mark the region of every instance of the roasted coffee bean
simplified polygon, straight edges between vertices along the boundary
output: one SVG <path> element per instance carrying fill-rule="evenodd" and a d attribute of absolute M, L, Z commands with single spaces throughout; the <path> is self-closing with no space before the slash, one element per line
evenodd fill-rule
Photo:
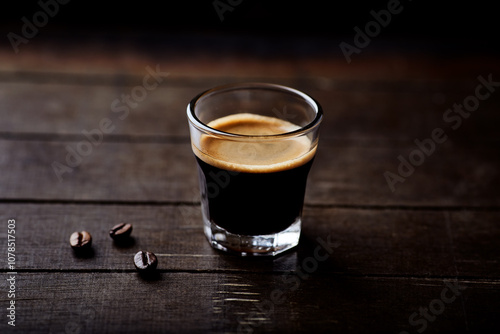
<path fill-rule="evenodd" d="M 139 271 L 145 271 L 149 272 L 154 270 L 157 266 L 158 262 L 157 258 L 154 253 L 149 252 L 145 251 L 140 251 L 134 255 L 134 263 L 136 267 Z"/>
<path fill-rule="evenodd" d="M 92 241 L 92 239 L 91 234 L 85 231 L 81 231 L 83 232 L 75 232 L 71 235 L 70 240 L 71 247 L 76 250 L 82 250 L 90 248 Z"/>
<path fill-rule="evenodd" d="M 132 231 L 132 225 L 130 224 L 120 223 L 122 224 L 115 225 L 109 232 L 110 235 L 114 240 L 119 241 L 126 240 L 130 235 Z"/>

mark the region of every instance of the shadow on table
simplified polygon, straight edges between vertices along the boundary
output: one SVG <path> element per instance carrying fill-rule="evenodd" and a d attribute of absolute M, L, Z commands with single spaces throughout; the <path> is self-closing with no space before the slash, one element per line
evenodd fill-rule
<path fill-rule="evenodd" d="M 303 234 L 301 238 L 298 246 L 274 257 L 267 256 L 247 257 L 242 257 L 235 255 L 227 254 L 221 251 L 217 251 L 226 268 L 233 270 L 247 271 L 252 272 L 294 274 L 304 277 L 322 273 L 328 273 L 332 274 L 345 272 L 344 268 L 340 266 L 336 258 L 336 249 L 340 246 L 340 242 L 334 240 L 329 237 L 308 236 Z"/>

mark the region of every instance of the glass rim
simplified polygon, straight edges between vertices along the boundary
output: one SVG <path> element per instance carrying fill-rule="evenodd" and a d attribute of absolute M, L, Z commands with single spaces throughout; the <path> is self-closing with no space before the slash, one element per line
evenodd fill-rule
<path fill-rule="evenodd" d="M 221 85 L 204 91 L 193 98 L 187 106 L 188 121 L 200 131 L 213 136 L 234 140 L 247 140 L 251 139 L 256 140 L 285 139 L 297 137 L 304 135 L 314 130 L 321 123 L 323 116 L 323 111 L 321 106 L 314 98 L 303 92 L 287 86 L 277 84 L 256 82 L 245 82 L 241 83 L 237 83 Z M 240 90 L 244 89 L 265 89 L 291 93 L 305 100 L 315 110 L 315 116 L 313 120 L 307 124 L 293 131 L 270 135 L 253 135 L 237 134 L 223 131 L 210 127 L 204 123 L 196 116 L 195 111 L 196 104 L 203 98 L 218 92 Z"/>

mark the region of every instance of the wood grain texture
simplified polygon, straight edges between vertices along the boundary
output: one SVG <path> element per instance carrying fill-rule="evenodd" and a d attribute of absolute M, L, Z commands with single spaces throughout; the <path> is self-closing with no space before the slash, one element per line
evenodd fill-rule
<path fill-rule="evenodd" d="M 17 283 L 24 288 L 19 294 L 16 328 L 8 328 L 4 321 L 0 325 L 3 333 L 69 332 L 78 330 L 83 333 L 133 333 L 144 332 L 153 333 L 176 332 L 203 333 L 294 332 L 303 333 L 320 332 L 336 333 L 397 332 L 403 331 L 415 332 L 424 328 L 429 333 L 499 330 L 499 324 L 493 320 L 499 316 L 498 282 L 486 281 L 392 278 L 369 278 L 311 275 L 305 279 L 290 280 L 291 276 L 254 274 L 162 273 L 153 279 L 143 279 L 135 273 L 84 273 L 62 272 L 58 273 L 19 273 Z M 437 315 L 430 314 L 432 322 L 417 314 L 421 308 L 438 310 Z M 453 301 L 439 304 L 444 289 L 446 298 Z M 455 297 L 449 285 L 461 287 Z M 416 312 L 410 323 L 409 317 Z M 1 288 L 5 285 L 2 279 Z"/>
<path fill-rule="evenodd" d="M 80 163 L 69 172 L 62 173 L 60 181 L 53 167 L 54 161 L 67 165 L 66 160 L 71 149 L 76 150 L 82 141 L 24 141 L 0 140 L 0 149 L 4 154 L 1 161 L 2 169 L 0 176 L 0 198 L 6 199 L 111 201 L 158 202 L 199 202 L 196 164 L 189 143 L 105 143 L 90 146 L 89 154 L 81 157 Z M 400 163 L 398 158 L 401 154 L 406 160 L 416 147 L 394 148 L 365 148 L 354 145 L 339 147 L 324 141 L 320 146 L 309 177 L 306 194 L 306 203 L 314 204 L 359 206 L 372 205 L 446 207 L 485 207 L 498 206 L 500 202 L 500 156 L 498 148 L 491 147 L 479 148 L 457 148 L 450 142 L 444 143 L 406 178 L 394 185 L 395 191 L 391 190 L 384 175 L 386 171 L 397 174 Z"/>
<path fill-rule="evenodd" d="M 312 76 L 368 80 L 381 78 L 399 79 L 411 81 L 446 78 L 452 82 L 485 70 L 500 70 L 496 54 L 473 52 L 470 45 L 460 44 L 459 52 L 447 53 L 446 48 L 428 49 L 425 40 L 418 43 L 423 49 L 410 48 L 410 52 L 397 52 L 378 38 L 381 43 L 364 49 L 362 54 L 349 64 L 338 46 L 340 40 L 334 37 L 338 32 L 322 36 L 293 36 L 288 42 L 290 47 L 280 51 L 274 49 L 276 36 L 264 36 L 269 39 L 263 46 L 261 36 L 256 36 L 250 31 L 242 36 L 229 30 L 229 38 L 207 31 L 195 31 L 188 34 L 176 31 L 172 34 L 160 35 L 150 33 L 146 36 L 117 34 L 108 36 L 105 42 L 101 33 L 90 35 L 78 33 L 75 39 L 68 40 L 66 35 L 50 39 L 41 35 L 23 47 L 23 51 L 16 54 L 6 40 L 0 47 L 0 70 L 14 73 L 26 71 L 41 73 L 54 72 L 68 74 L 120 74 L 141 72 L 147 64 L 158 64 L 173 75 L 189 77 L 193 82 L 200 78 L 227 77 L 237 78 L 266 76 L 292 78 L 301 78 Z M 244 49 L 231 47 L 235 41 L 239 44 L 249 42 Z M 400 43 L 407 44 L 402 41 L 395 41 L 396 47 Z M 495 44 L 493 40 L 486 44 Z"/>
<path fill-rule="evenodd" d="M 410 55 L 366 52 L 349 66 L 338 54 L 269 57 L 253 54 L 183 52 L 167 44 L 142 50 L 143 43 L 122 40 L 109 44 L 87 40 L 76 47 L 36 37 L 18 54 L 0 46 L 0 222 L 16 219 L 16 329 L 8 326 L 1 311 L 0 333 L 244 333 L 259 332 L 330 333 L 424 333 L 498 332 L 500 311 L 500 253 L 498 248 L 500 211 L 499 92 L 495 91 L 455 128 L 443 118 L 445 111 L 476 93 L 478 77 L 492 75 L 494 82 L 500 81 L 499 57 Z M 298 247 L 275 258 L 239 258 L 213 250 L 205 239 L 202 228 L 196 165 L 190 146 L 185 108 L 191 98 L 205 89 L 235 81 L 264 81 L 287 85 L 307 92 L 320 102 L 325 112 L 319 150 L 308 181 L 302 236 Z M 407 159 L 417 147 L 414 141 L 429 138 L 435 128 L 442 128 L 448 138 L 392 192 L 384 176 L 386 170 L 398 174 L 399 156 Z M 159 86 L 126 108 L 121 99 L 143 85 L 148 66 L 164 70 Z M 152 250 L 159 258 L 158 274 L 148 277 L 139 276 L 132 261 L 137 250 Z M 92 252 L 76 255 L 69 245 L 70 233 L 87 229 L 93 236 Z M 110 228 L 121 221 L 134 224 L 133 239 L 119 246 L 107 235 Z M 88 150 L 60 180 L 52 167 L 54 161 L 67 164 L 68 149 Z M 99 129 L 107 118 L 109 132 L 89 147 L 84 132 Z M 2 310 L 8 303 L 8 270 L 2 266 L 0 284 Z M 0 253 L 7 254 L 7 242 L 0 243 Z M 0 241 L 7 238 L 6 230 L 0 230 Z M 436 311 L 426 319 L 420 312 Z"/>
<path fill-rule="evenodd" d="M 0 125 L 0 135 L 23 139 L 27 135 L 43 135 L 48 138 L 58 139 L 70 135 L 74 138 L 86 139 L 81 131 L 97 130 L 103 117 L 112 120 L 112 131 L 105 136 L 104 141 L 114 141 L 126 136 L 133 142 L 156 136 L 163 140 L 189 136 L 185 110 L 190 100 L 204 90 L 233 81 L 229 79 L 188 81 L 184 78 L 164 77 L 157 87 L 134 100 L 135 88 L 143 86 L 143 76 L 114 76 L 96 77 L 94 82 L 90 80 L 92 76 L 63 77 L 47 83 L 31 82 L 29 77 L 20 81 L 10 82 L 0 82 L 0 116 L 4 118 Z M 479 104 L 478 109 L 458 125 L 456 120 L 444 120 L 442 115 L 455 104 L 462 104 L 467 97 L 475 94 L 475 89 L 479 82 L 476 75 L 465 80 L 457 82 L 441 82 L 425 81 L 421 82 L 380 80 L 371 82 L 314 78 L 303 81 L 267 78 L 261 80 L 287 85 L 303 90 L 317 99 L 324 109 L 325 117 L 322 127 L 322 138 L 341 144 L 347 140 L 363 145 L 379 146 L 412 144 L 414 140 L 429 137 L 435 128 L 442 128 L 455 142 L 464 143 L 477 140 L 484 145 L 493 140 L 499 140 L 495 125 L 499 120 L 500 95 L 495 92 Z M 500 74 L 492 76 L 493 81 L 500 80 Z M 489 73 L 477 73 L 487 78 Z M 123 97 L 129 95 L 129 100 L 125 101 Z M 90 82 L 79 82 L 86 79 Z"/>
<path fill-rule="evenodd" d="M 321 261 L 320 273 L 354 276 L 457 277 L 499 278 L 500 274 L 498 263 L 500 255 L 496 242 L 500 236 L 500 227 L 496 223 L 500 217 L 499 211 L 470 211 L 380 210 L 305 207 L 303 234 L 298 248 L 275 259 L 242 259 L 213 250 L 207 242 L 203 233 L 200 209 L 198 205 L 133 205 L 25 204 L 2 204 L 0 218 L 3 222 L 14 216 L 17 222 L 18 270 L 83 271 L 135 272 L 132 256 L 139 250 L 153 251 L 159 258 L 159 269 L 163 271 L 238 272 L 286 273 L 295 272 L 318 254 L 330 254 L 327 260 Z M 69 237 L 74 231 L 88 231 L 93 237 L 92 253 L 88 256 L 77 256 L 69 246 Z M 109 236 L 110 228 L 121 222 L 133 223 L 132 241 L 123 245 L 116 244 Z M 6 243 L 1 245 L 0 251 L 7 251 Z"/>

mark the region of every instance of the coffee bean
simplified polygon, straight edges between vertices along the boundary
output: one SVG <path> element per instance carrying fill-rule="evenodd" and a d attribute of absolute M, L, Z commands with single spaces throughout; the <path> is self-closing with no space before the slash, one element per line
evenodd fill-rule
<path fill-rule="evenodd" d="M 158 262 L 157 258 L 154 253 L 149 252 L 145 251 L 140 251 L 134 255 L 134 263 L 136 267 L 139 271 L 149 272 L 154 270 L 157 266 Z"/>
<path fill-rule="evenodd" d="M 75 232 L 71 235 L 70 240 L 71 247 L 76 250 L 82 250 L 90 248 L 92 241 L 92 239 L 91 234 L 85 231 L 81 231 L 83 232 Z"/>
<path fill-rule="evenodd" d="M 122 241 L 127 239 L 130 235 L 132 231 L 132 225 L 130 224 L 121 223 L 121 224 L 116 225 L 109 231 L 110 237 L 117 241 Z"/>

